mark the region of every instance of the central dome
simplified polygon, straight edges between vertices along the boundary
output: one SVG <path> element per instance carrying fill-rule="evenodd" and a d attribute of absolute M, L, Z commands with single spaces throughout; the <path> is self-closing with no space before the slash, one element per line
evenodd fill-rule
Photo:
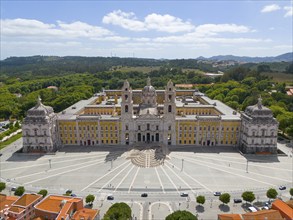
<path fill-rule="evenodd" d="M 143 88 L 142 93 L 142 103 L 149 106 L 153 106 L 157 104 L 156 100 L 157 98 L 157 96 L 155 88 L 151 85 L 151 81 L 149 77 L 147 79 L 147 85 Z"/>
<path fill-rule="evenodd" d="M 147 79 L 147 84 L 142 91 L 144 93 L 142 94 L 155 93 L 156 92 L 155 88 L 151 85 L 151 82 L 149 76 Z"/>

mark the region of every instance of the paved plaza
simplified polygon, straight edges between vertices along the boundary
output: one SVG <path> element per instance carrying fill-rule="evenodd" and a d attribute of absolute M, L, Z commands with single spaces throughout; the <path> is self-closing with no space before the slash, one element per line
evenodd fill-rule
<path fill-rule="evenodd" d="M 281 184 L 292 188 L 292 152 L 285 145 L 279 144 L 285 154 L 277 156 L 261 155 L 243 155 L 233 148 L 200 147 L 196 148 L 171 148 L 164 161 L 147 168 L 139 165 L 131 159 L 131 152 L 122 147 L 114 150 L 106 147 L 102 149 L 68 147 L 63 149 L 55 154 L 38 155 L 15 153 L 21 147 L 21 139 L 1 151 L 1 181 L 6 181 L 8 188 L 23 185 L 29 191 L 36 192 L 42 189 L 47 189 L 51 193 L 63 194 L 68 189 L 72 189 L 77 196 L 85 196 L 92 193 L 97 197 L 93 208 L 100 208 L 102 215 L 113 202 L 127 202 L 133 209 L 133 216 L 138 219 L 162 219 L 171 212 L 180 209 L 188 210 L 204 219 L 212 218 L 219 213 L 244 212 L 240 205 L 235 205 L 231 203 L 229 207 L 221 207 L 217 197 L 213 196 L 213 192 L 217 191 L 231 193 L 231 199 L 240 197 L 243 191 L 250 190 L 255 192 L 258 200 L 265 200 L 265 192 L 269 187 L 278 188 Z M 206 204 L 202 207 L 198 207 L 195 201 L 196 195 L 206 195 Z M 289 199 L 288 191 L 278 191 L 280 196 Z M 114 201 L 107 201 L 107 197 L 111 193 L 114 197 Z M 179 197 L 182 192 L 188 193 L 188 197 Z M 148 198 L 142 198 L 141 193 L 148 193 Z"/>

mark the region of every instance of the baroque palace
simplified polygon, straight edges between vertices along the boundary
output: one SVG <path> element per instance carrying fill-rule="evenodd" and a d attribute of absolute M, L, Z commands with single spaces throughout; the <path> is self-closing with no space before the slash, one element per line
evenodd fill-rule
<path fill-rule="evenodd" d="M 277 139 L 278 123 L 270 110 L 262 105 L 260 97 L 256 105 L 247 107 L 244 113 L 239 113 L 218 100 L 213 100 L 196 90 L 176 90 L 171 80 L 167 84 L 164 90 L 156 90 L 151 84 L 149 77 L 146 86 L 141 90 L 132 90 L 128 81 L 125 81 L 121 90 L 106 90 L 87 100 L 81 100 L 58 114 L 54 113 L 53 108 L 42 104 L 40 98 L 37 105 L 28 111 L 22 126 L 23 132 L 23 152 L 53 152 L 65 146 L 92 146 L 96 147 L 107 146 L 129 145 L 133 147 L 147 145 L 187 147 L 188 146 L 200 146 L 204 147 L 215 146 L 232 146 L 239 149 L 245 153 L 277 153 Z"/>

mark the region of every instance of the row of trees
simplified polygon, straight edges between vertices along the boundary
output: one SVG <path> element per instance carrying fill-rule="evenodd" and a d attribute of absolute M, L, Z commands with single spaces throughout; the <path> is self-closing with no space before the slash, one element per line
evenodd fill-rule
<path fill-rule="evenodd" d="M 244 192 L 243 192 L 241 197 L 242 197 L 243 200 L 250 203 L 254 201 L 256 198 L 255 199 L 255 194 L 251 191 L 246 191 Z M 269 199 L 276 199 L 278 195 L 277 189 L 271 188 L 267 190 L 266 195 Z M 219 196 L 219 200 L 224 204 L 227 204 L 231 201 L 230 200 L 231 197 L 229 193 L 224 193 Z M 205 197 L 201 195 L 196 197 L 196 200 L 198 204 L 203 205 L 205 202 Z M 293 189 L 292 187 L 289 191 L 291 196 L 293 196 Z"/>

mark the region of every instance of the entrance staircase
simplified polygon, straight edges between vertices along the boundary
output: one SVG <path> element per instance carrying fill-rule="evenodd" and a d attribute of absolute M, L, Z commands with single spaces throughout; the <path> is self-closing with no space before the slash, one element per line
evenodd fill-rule
<path fill-rule="evenodd" d="M 146 149 L 142 150 L 134 149 L 129 152 L 129 156 L 126 158 L 130 159 L 133 164 L 139 167 L 144 168 L 149 168 L 159 166 L 163 164 L 165 159 L 166 159 L 166 155 L 164 155 L 160 147 L 155 149 Z"/>

